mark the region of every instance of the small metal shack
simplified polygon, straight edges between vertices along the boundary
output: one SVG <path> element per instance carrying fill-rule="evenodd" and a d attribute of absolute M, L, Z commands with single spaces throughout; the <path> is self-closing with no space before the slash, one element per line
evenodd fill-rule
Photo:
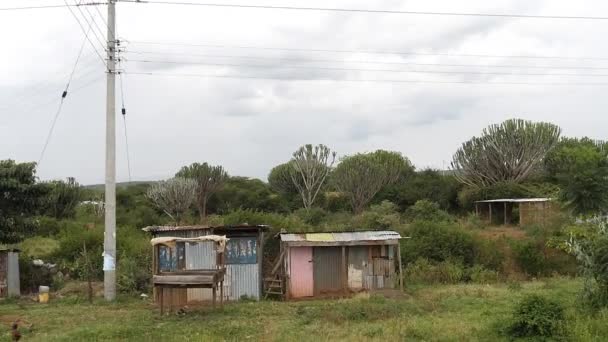
<path fill-rule="evenodd" d="M 401 271 L 400 249 L 399 244 L 400 234 L 393 231 L 361 231 L 359 232 L 308 233 L 295 234 L 291 233 L 284 233 L 280 234 L 281 259 L 285 284 L 285 295 L 286 299 L 320 296 L 333 293 L 340 294 L 369 290 L 393 288 L 398 277 L 399 285 L 402 289 L 402 278 L 397 276 Z"/>
<path fill-rule="evenodd" d="M 0 298 L 5 298 L 15 296 L 20 296 L 20 284 L 19 261 L 19 249 L 4 249 L 0 249 Z"/>
<path fill-rule="evenodd" d="M 224 300 L 239 300 L 244 296 L 251 298 L 260 299 L 262 288 L 262 265 L 264 233 L 270 228 L 265 225 L 234 225 L 230 226 L 150 226 L 142 229 L 145 231 L 151 233 L 154 238 L 165 237 L 194 238 L 207 235 L 219 235 L 228 237 L 226 245 L 225 260 L 226 272 L 224 278 L 223 288 Z M 211 244 L 195 243 L 177 243 L 174 251 L 170 251 L 169 255 L 175 255 L 170 265 L 161 266 L 183 271 L 201 269 L 210 269 L 215 268 L 217 261 Z M 179 294 L 182 302 L 190 304 L 212 300 L 212 290 L 203 288 L 190 288 Z M 161 258 L 156 262 L 161 264 L 168 263 Z"/>

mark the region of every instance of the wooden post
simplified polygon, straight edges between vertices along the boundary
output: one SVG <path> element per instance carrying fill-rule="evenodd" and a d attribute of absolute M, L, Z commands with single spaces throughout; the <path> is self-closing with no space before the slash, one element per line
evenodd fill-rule
<path fill-rule="evenodd" d="M 476 202 L 475 203 L 475 212 L 477 217 L 481 216 L 479 214 L 479 208 L 478 204 L 480 203 Z"/>
<path fill-rule="evenodd" d="M 489 208 L 489 223 L 491 226 L 492 222 L 492 202 L 488 202 Z"/>
<path fill-rule="evenodd" d="M 214 282 L 212 289 L 212 293 L 213 299 L 212 298 L 213 306 L 214 310 L 216 307 L 216 285 Z"/>
<path fill-rule="evenodd" d="M 504 202 L 504 225 L 507 225 L 508 221 L 507 223 L 507 202 Z"/>
<path fill-rule="evenodd" d="M 398 259 L 399 273 L 399 282 L 400 290 L 403 291 L 403 278 L 402 263 L 401 256 L 400 243 L 398 243 L 397 246 Z"/>
<path fill-rule="evenodd" d="M 163 315 L 164 311 L 164 287 L 161 286 L 160 289 L 160 312 L 161 316 Z M 157 287 L 155 286 L 154 288 L 156 289 Z"/>
<path fill-rule="evenodd" d="M 342 288 L 345 295 L 346 295 L 348 287 L 348 280 L 346 256 L 346 247 L 342 245 L 342 263 L 341 267 L 342 279 Z"/>
<path fill-rule="evenodd" d="M 223 280 L 220 284 L 220 306 L 223 310 L 223 304 L 224 290 L 223 292 L 224 287 L 224 283 Z"/>

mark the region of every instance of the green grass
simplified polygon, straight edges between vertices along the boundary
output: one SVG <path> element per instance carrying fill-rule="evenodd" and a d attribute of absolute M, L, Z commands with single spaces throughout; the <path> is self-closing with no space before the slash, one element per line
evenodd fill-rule
<path fill-rule="evenodd" d="M 33 324 L 32 330 L 22 329 L 25 341 L 149 341 L 153 340 L 174 341 L 332 341 L 340 340 L 351 341 L 377 340 L 392 341 L 506 341 L 507 337 L 500 334 L 500 328 L 506 325 L 517 302 L 527 294 L 536 293 L 556 299 L 566 307 L 567 327 L 570 341 L 608 341 L 608 310 L 592 316 L 582 312 L 577 307 L 577 296 L 582 285 L 580 281 L 566 278 L 552 278 L 523 283 L 521 287 L 504 284 L 488 285 L 470 284 L 427 286 L 410 286 L 404 298 L 386 298 L 378 296 L 360 296 L 348 299 L 289 302 L 247 302 L 227 304 L 223 310 L 204 308 L 190 312 L 184 316 L 170 315 L 160 317 L 158 311 L 150 303 L 126 298 L 110 305 L 100 300 L 92 305 L 76 298 L 57 299 L 46 305 L 23 301 L 7 301 L 0 305 L 0 319 L 6 332 L 2 334 L 0 340 L 9 340 L 7 323 L 20 316 Z"/>

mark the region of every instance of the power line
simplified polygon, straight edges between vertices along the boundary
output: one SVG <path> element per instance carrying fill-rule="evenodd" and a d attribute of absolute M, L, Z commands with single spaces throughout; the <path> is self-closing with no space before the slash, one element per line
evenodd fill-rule
<path fill-rule="evenodd" d="M 77 15 L 75 13 L 70 7 L 75 5 L 68 5 L 67 0 L 64 0 L 64 2 L 72 15 L 74 17 L 82 31 L 85 35 L 85 39 L 89 42 L 94 51 L 104 65 L 105 68 L 107 68 L 104 58 L 101 55 L 97 50 L 95 46 L 91 40 L 88 35 L 88 31 L 85 31 L 85 30 Z M 89 22 L 89 31 L 91 26 Z"/>
<path fill-rule="evenodd" d="M 183 46 L 196 47 L 226 48 L 241 49 L 275 50 L 280 51 L 315 52 L 342 53 L 363 54 L 398 55 L 427 56 L 462 57 L 495 58 L 509 58 L 532 59 L 545 59 L 568 60 L 608 60 L 608 57 L 578 57 L 556 56 L 513 55 L 472 54 L 433 53 L 427 53 L 404 51 L 370 50 L 340 49 L 295 48 L 258 46 L 236 45 L 203 44 L 199 44 L 172 42 L 135 41 L 127 41 L 130 43 L 149 45 Z"/>
<path fill-rule="evenodd" d="M 550 82 L 494 82 L 472 81 L 445 81 L 423 80 L 382 79 L 332 79 L 326 78 L 296 79 L 261 76 L 231 75 L 201 74 L 177 73 L 134 72 L 128 72 L 128 74 L 137 75 L 163 76 L 172 77 L 188 77 L 211 78 L 240 79 L 246 79 L 269 80 L 298 82 L 313 81 L 342 82 L 367 83 L 393 83 L 416 84 L 422 84 L 426 83 L 433 84 L 473 84 L 496 85 L 532 85 L 555 86 L 608 86 L 608 82 L 592 82 L 588 83 L 580 82 L 564 82 L 560 83 Z"/>
<path fill-rule="evenodd" d="M 122 108 L 121 111 L 123 119 L 125 139 L 126 153 L 127 162 L 128 170 L 129 182 L 132 182 L 131 171 L 130 155 L 129 148 L 129 142 L 127 130 L 126 115 L 126 110 L 125 106 L 123 80 L 124 74 L 120 72 L 119 77 L 121 97 Z"/>
<path fill-rule="evenodd" d="M 92 15 L 91 16 L 91 21 L 88 20 L 87 17 L 83 11 L 80 7 L 77 7 L 77 8 L 85 23 L 89 25 L 93 25 L 97 28 L 97 32 L 94 28 L 92 31 L 93 36 L 94 36 L 101 47 L 101 50 L 105 52 L 106 51 L 105 40 L 106 39 L 102 39 L 104 36 L 103 32 L 101 32 L 101 39 L 99 35 L 98 36 L 98 31 L 101 31 L 98 26 L 97 23 Z M 67 4 L 67 0 L 63 1 Z M 86 9 L 89 13 L 90 15 L 90 12 Z"/>
<path fill-rule="evenodd" d="M 193 65 L 219 66 L 257 68 L 273 68 L 304 69 L 323 70 L 346 71 L 379 72 L 406 73 L 446 74 L 471 75 L 495 75 L 518 76 L 571 76 L 594 77 L 603 77 L 608 76 L 608 74 L 589 74 L 555 73 L 551 74 L 545 73 L 519 73 L 483 71 L 485 72 L 466 71 L 432 70 L 414 70 L 392 69 L 372 69 L 352 68 L 330 67 L 325 67 L 301 65 L 273 65 L 251 64 L 221 63 L 197 62 L 191 62 L 169 61 L 130 59 L 129 62 L 151 63 L 170 64 Z"/>
<path fill-rule="evenodd" d="M 194 53 L 148 51 L 126 50 L 123 52 L 129 54 L 144 55 L 148 54 L 155 55 L 172 55 L 187 56 L 221 58 L 247 59 L 256 60 L 263 60 L 279 62 L 286 61 L 313 62 L 347 63 L 362 64 L 402 65 L 421 66 L 457 67 L 503 68 L 538 69 L 582 70 L 608 70 L 608 67 L 578 66 L 548 66 L 526 65 L 502 65 L 474 64 L 431 63 L 403 62 L 374 61 L 366 60 L 332 59 L 303 58 L 291 57 L 269 57 L 257 56 L 235 55 L 202 54 Z"/>
<path fill-rule="evenodd" d="M 38 161 L 38 165 L 40 164 L 43 158 L 49 143 L 56 124 L 58 118 L 62 110 L 65 98 L 66 98 L 71 83 L 85 46 L 88 39 L 88 35 L 91 30 L 91 25 L 89 25 L 88 29 L 85 33 L 85 38 L 82 43 L 67 82 L 63 92 L 61 98 L 59 105 L 55 114 L 50 128 Z"/>
<path fill-rule="evenodd" d="M 22 10 L 41 9 L 59 8 L 68 7 L 90 6 L 101 5 L 105 5 L 108 3 L 94 2 L 92 3 L 87 3 L 75 5 L 64 4 L 64 5 L 59 4 L 57 5 L 46 5 L 30 6 L 16 7 L 0 8 L 0 11 Z"/>
<path fill-rule="evenodd" d="M 280 6 L 258 5 L 232 4 L 208 3 L 186 2 L 152 1 L 128 0 L 119 0 L 119 2 L 128 2 L 152 4 L 177 5 L 199 6 L 212 7 L 235 8 L 260 9 L 283 10 L 321 11 L 334 12 L 361 13 L 384 14 L 428 15 L 437 16 L 454 16 L 506 18 L 539 19 L 554 19 L 577 20 L 608 20 L 608 17 L 598 16 L 573 16 L 551 15 L 540 15 L 508 14 L 478 13 L 456 12 L 415 11 L 385 10 L 363 9 L 341 8 L 311 7 Z"/>

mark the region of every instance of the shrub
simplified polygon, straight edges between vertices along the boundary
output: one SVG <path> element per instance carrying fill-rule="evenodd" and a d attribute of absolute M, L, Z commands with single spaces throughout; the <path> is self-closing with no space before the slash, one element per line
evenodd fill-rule
<path fill-rule="evenodd" d="M 431 284 L 434 283 L 453 284 L 465 280 L 466 275 L 466 271 L 460 263 L 449 261 L 445 261 L 434 264 L 428 260 L 423 258 L 421 258 L 406 266 L 405 271 L 406 282 Z"/>
<path fill-rule="evenodd" d="M 44 259 L 52 255 L 59 247 L 59 242 L 56 240 L 51 238 L 37 237 L 33 237 L 25 240 L 21 242 L 20 247 L 23 255 L 30 257 L 34 259 Z"/>
<path fill-rule="evenodd" d="M 490 240 L 486 238 L 476 237 L 475 240 L 475 255 L 474 257 L 475 263 L 480 265 L 487 269 L 497 271 L 501 271 L 504 269 L 503 265 L 505 261 L 505 254 L 506 242 L 504 239 L 494 240 Z"/>
<path fill-rule="evenodd" d="M 302 208 L 296 211 L 295 210 L 295 215 L 301 219 L 301 220 L 307 224 L 315 226 L 320 224 L 326 217 L 327 213 L 323 208 L 313 207 L 308 209 Z"/>
<path fill-rule="evenodd" d="M 471 282 L 484 284 L 495 283 L 498 281 L 498 272 L 494 270 L 487 269 L 480 265 L 475 265 L 468 270 Z"/>
<path fill-rule="evenodd" d="M 437 203 L 426 200 L 418 200 L 415 204 L 407 209 L 405 213 L 406 218 L 410 221 L 422 221 L 445 222 L 449 222 L 454 220 L 452 216 L 446 212 L 440 209 L 439 205 Z"/>
<path fill-rule="evenodd" d="M 93 279 L 100 279 L 102 274 L 101 264 L 102 266 L 103 238 L 103 227 L 98 227 L 88 228 L 84 225 L 76 222 L 66 222 L 57 237 L 59 243 L 59 247 L 52 255 L 53 260 L 58 263 L 61 269 L 65 272 L 69 273 L 72 277 L 84 280 L 89 272 L 87 262 L 93 269 Z M 84 245 L 86 242 L 87 256 L 83 256 Z"/>
<path fill-rule="evenodd" d="M 406 234 L 412 238 L 402 240 L 402 257 L 404 264 L 408 264 L 420 258 L 425 258 L 433 262 L 439 262 L 450 260 L 462 263 L 465 266 L 473 266 L 475 255 L 475 244 L 474 240 L 470 234 L 461 230 L 456 224 L 429 222 L 425 222 L 419 221 L 412 224 Z"/>
<path fill-rule="evenodd" d="M 512 321 L 508 327 L 507 332 L 510 336 L 515 338 L 526 337 L 553 337 L 562 334 L 564 323 L 564 309 L 559 303 L 545 298 L 538 295 L 529 295 L 521 301 L 514 312 Z"/>
<path fill-rule="evenodd" d="M 379 204 L 373 205 L 370 206 L 369 210 L 363 212 L 355 218 L 355 223 L 357 227 L 368 229 L 395 229 L 400 226 L 400 216 L 398 212 L 398 207 L 393 203 L 389 201 L 383 201 Z"/>
<path fill-rule="evenodd" d="M 537 276 L 545 273 L 545 258 L 542 252 L 543 246 L 533 241 L 513 241 L 512 246 L 515 259 L 519 267 L 527 274 L 531 276 Z"/>

